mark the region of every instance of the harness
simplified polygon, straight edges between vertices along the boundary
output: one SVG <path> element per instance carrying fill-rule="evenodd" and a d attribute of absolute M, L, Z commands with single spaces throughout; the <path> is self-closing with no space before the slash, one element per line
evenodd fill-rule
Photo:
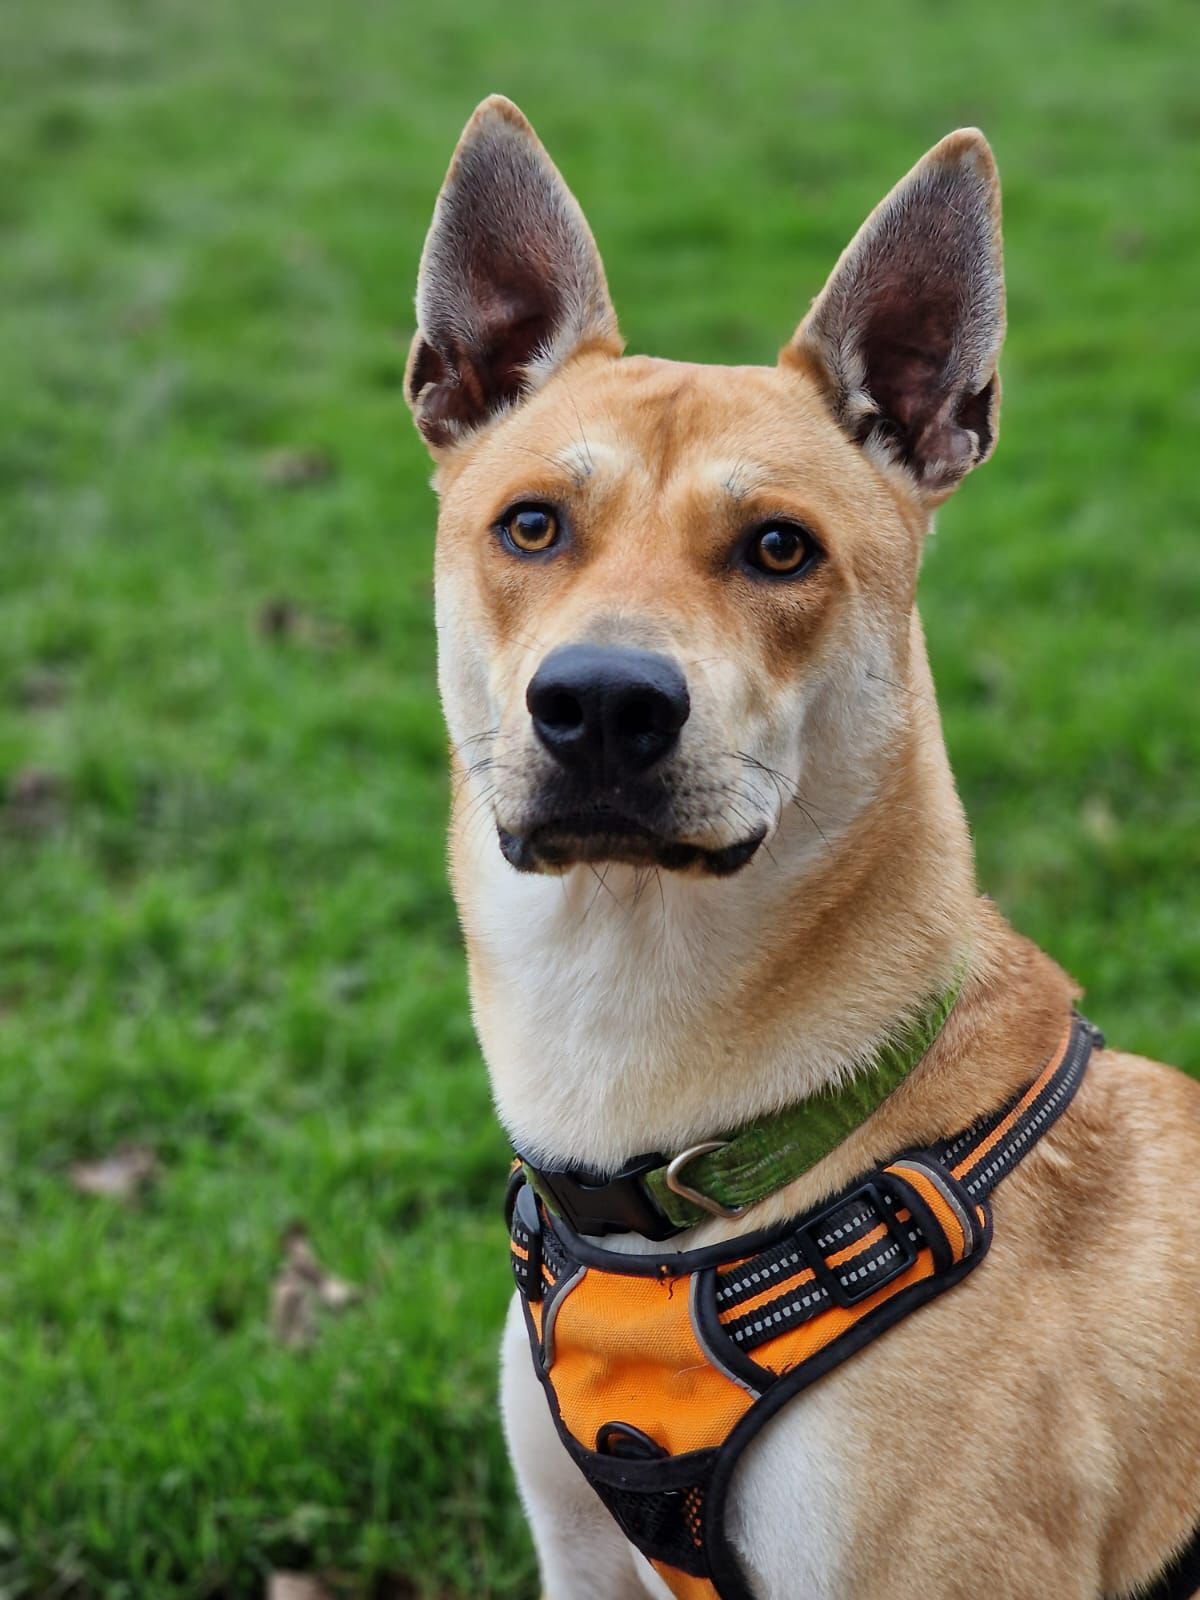
<path fill-rule="evenodd" d="M 589 1240 L 563 1214 L 562 1197 L 593 1234 L 631 1228 L 621 1216 L 640 1207 L 665 1237 L 685 1226 L 666 1219 L 646 1178 L 674 1166 L 653 1155 L 606 1181 L 516 1167 L 510 1184 L 508 1206 L 513 1272 L 521 1295 L 534 1363 L 562 1443 L 624 1532 L 680 1600 L 752 1600 L 724 1527 L 728 1488 L 743 1450 L 782 1405 L 918 1308 L 963 1280 L 986 1255 L 993 1231 L 989 1195 L 1067 1109 L 1100 1037 L 1088 1022 L 1075 1016 L 1042 1072 L 1020 1097 L 955 1138 L 898 1156 L 818 1209 L 776 1227 L 706 1248 L 644 1256 L 611 1251 Z M 738 1213 L 677 1174 L 669 1192 L 696 1212 Z M 921 1025 L 939 1027 L 954 998 L 942 998 Z M 701 1146 L 685 1154 L 699 1172 Z M 718 1158 L 738 1140 L 705 1151 Z"/>

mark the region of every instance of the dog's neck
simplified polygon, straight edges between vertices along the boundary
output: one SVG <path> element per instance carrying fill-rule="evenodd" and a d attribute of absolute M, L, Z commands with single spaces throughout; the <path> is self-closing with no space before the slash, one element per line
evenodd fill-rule
<path fill-rule="evenodd" d="M 964 959 L 969 969 L 954 1033 L 962 1041 L 983 1004 L 993 1020 L 1061 1015 L 1070 991 L 1051 963 L 1020 941 L 976 892 L 969 836 L 948 766 L 931 688 L 923 671 L 904 738 L 872 796 L 848 823 L 826 817 L 815 854 L 811 820 L 790 810 L 770 848 L 732 880 L 635 873 L 628 867 L 574 868 L 562 878 L 518 875 L 502 860 L 486 810 L 465 797 L 455 823 L 452 868 L 467 941 L 475 1015 L 502 1121 L 523 1152 L 544 1161 L 610 1171 L 634 1155 L 654 1150 L 670 1154 L 796 1102 L 864 1067 L 880 1043 L 949 983 Z M 1009 1060 L 974 1041 L 972 1082 L 940 1089 L 947 1132 L 996 1101 Z M 1036 966 L 1041 1001 L 1019 993 Z M 1037 1061 L 1011 1063 L 1014 1084 Z"/>

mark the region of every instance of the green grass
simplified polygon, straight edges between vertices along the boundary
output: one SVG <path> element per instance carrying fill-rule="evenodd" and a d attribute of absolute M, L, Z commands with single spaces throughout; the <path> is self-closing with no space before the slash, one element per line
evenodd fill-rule
<path fill-rule="evenodd" d="M 493 1346 L 508 1287 L 497 1209 L 505 1158 L 473 1038 L 441 844 L 446 800 L 430 614 L 432 499 L 400 390 L 416 260 L 437 184 L 462 121 L 482 94 L 500 88 L 524 104 L 590 211 L 632 350 L 719 360 L 771 359 L 861 216 L 928 144 L 966 120 L 988 129 L 1006 180 L 1011 330 L 1000 454 L 944 513 L 925 567 L 924 608 L 952 751 L 979 840 L 982 880 L 1005 910 L 1088 985 L 1090 1012 L 1125 1046 L 1200 1065 L 1200 489 L 1200 117 L 1195 96 L 1196 16 L 1186 0 L 1005 7 L 680 3 L 528 6 L 24 0 L 0 9 L 0 785 L 9 794 L 0 845 L 0 1597 L 256 1597 L 271 1564 L 340 1569 L 369 1594 L 404 1576 L 418 1595 L 531 1596 L 534 1576 L 494 1418 Z M 303 1356 L 271 1343 L 265 1309 L 283 1227 L 300 1217 L 332 1267 L 366 1286 L 368 1297 Z M 156 1146 L 164 1176 L 139 1208 L 76 1196 L 67 1168 L 128 1138 Z M 277 451 L 318 452 L 309 482 L 282 488 L 269 469 Z"/>

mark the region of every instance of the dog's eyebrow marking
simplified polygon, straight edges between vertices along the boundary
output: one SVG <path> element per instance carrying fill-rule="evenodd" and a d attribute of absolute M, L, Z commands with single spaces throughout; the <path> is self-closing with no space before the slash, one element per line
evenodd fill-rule
<path fill-rule="evenodd" d="M 571 475 L 577 488 L 581 488 L 597 470 L 611 469 L 619 464 L 623 453 L 609 444 L 591 439 L 585 441 L 575 441 L 556 453 L 553 460 Z"/>
<path fill-rule="evenodd" d="M 718 460 L 708 464 L 706 476 L 723 492 L 737 503 L 746 499 L 765 483 L 767 475 L 764 469 L 743 457 L 730 460 Z"/>

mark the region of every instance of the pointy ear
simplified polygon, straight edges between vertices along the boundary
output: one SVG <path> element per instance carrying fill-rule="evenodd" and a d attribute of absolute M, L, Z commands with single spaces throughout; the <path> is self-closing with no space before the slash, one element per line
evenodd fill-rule
<path fill-rule="evenodd" d="M 479 106 L 464 130 L 440 194 L 421 260 L 416 298 L 417 330 L 408 361 L 406 392 L 418 426 L 435 455 L 446 450 L 538 387 L 571 356 L 587 346 L 602 346 L 619 355 L 620 341 L 601 261 L 581 210 L 522 113 L 504 97 L 492 96 Z"/>
<path fill-rule="evenodd" d="M 990 148 L 979 130 L 965 128 L 947 136 L 924 157 L 871 214 L 845 252 L 781 359 L 810 371 L 821 381 L 840 426 L 877 459 L 903 464 L 930 505 L 946 497 L 966 473 L 992 453 L 997 433 L 999 390 L 997 364 L 1005 324 L 999 182 Z"/>

